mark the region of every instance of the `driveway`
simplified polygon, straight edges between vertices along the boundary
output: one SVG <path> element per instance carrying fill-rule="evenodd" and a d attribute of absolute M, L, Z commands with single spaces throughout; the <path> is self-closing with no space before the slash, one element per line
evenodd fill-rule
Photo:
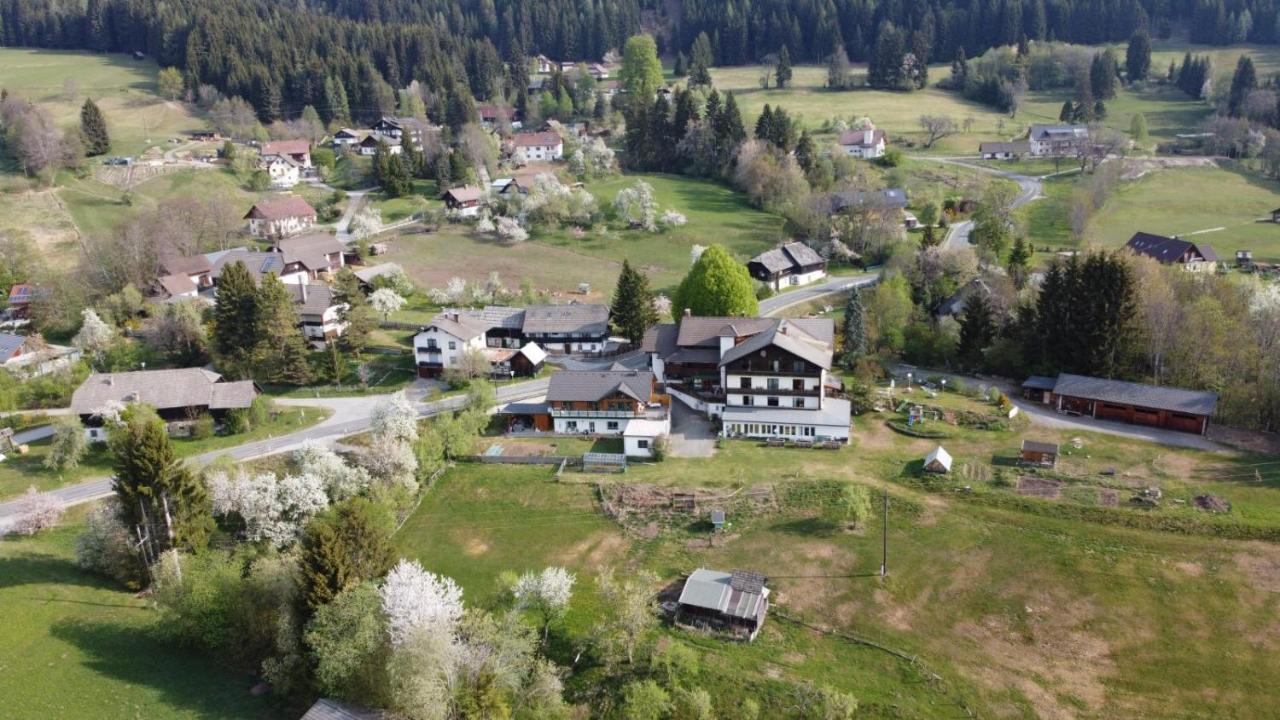
<path fill-rule="evenodd" d="M 867 287 L 878 281 L 879 273 L 864 273 L 853 276 L 830 277 L 825 281 L 775 295 L 759 302 L 760 315 L 765 317 L 775 315 L 790 307 L 850 290 L 854 287 Z"/>
<path fill-rule="evenodd" d="M 669 438 L 668 454 L 673 457 L 698 458 L 712 457 L 715 452 L 716 436 L 709 421 L 702 415 L 689 407 L 679 400 L 673 398 L 671 403 L 672 421 L 672 429 Z"/>
<path fill-rule="evenodd" d="M 1043 188 L 1041 178 L 1025 175 L 968 162 L 968 158 L 938 158 L 921 156 L 916 159 L 927 160 L 964 167 L 1011 180 L 1018 184 L 1020 193 L 1011 204 L 1011 208 L 1019 208 L 1042 196 Z M 943 247 L 954 249 L 970 244 L 969 238 L 974 222 L 968 220 L 950 225 Z"/>
<path fill-rule="evenodd" d="M 226 448 L 185 459 L 189 466 L 199 468 L 224 455 L 239 462 L 296 450 L 309 440 L 331 445 L 342 438 L 361 433 L 368 430 L 373 409 L 388 398 L 388 393 L 348 398 L 324 398 L 310 399 L 278 398 L 275 403 L 285 407 L 306 406 L 328 408 L 332 414 L 322 422 L 297 432 Z M 102 477 L 49 491 L 69 506 L 90 502 L 111 495 L 111 478 Z M 545 394 L 548 382 L 545 378 L 500 386 L 496 392 L 498 403 L 504 403 Z M 426 389 L 410 390 L 409 396 L 417 404 L 419 416 L 424 418 L 460 408 L 466 400 L 465 396 L 455 396 L 427 403 L 419 402 Z M 6 532 L 21 511 L 19 499 L 0 503 L 0 534 Z"/>

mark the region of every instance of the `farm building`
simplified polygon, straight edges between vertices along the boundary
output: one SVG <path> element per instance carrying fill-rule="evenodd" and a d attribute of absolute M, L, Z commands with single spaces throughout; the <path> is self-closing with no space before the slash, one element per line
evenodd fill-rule
<path fill-rule="evenodd" d="M 769 589 L 765 586 L 766 578 L 758 573 L 736 570 L 731 573 L 699 568 L 688 577 L 682 589 L 677 606 L 677 621 L 685 624 L 718 628 L 749 640 L 754 640 L 764 622 L 768 608 Z"/>
<path fill-rule="evenodd" d="M 1210 272 L 1217 269 L 1218 257 L 1211 245 L 1184 240 L 1176 236 L 1168 237 L 1142 232 L 1138 232 L 1133 235 L 1125 247 L 1136 254 L 1151 258 L 1162 264 L 1174 264 L 1181 265 L 1183 269 L 1194 272 L 1203 271 Z"/>
<path fill-rule="evenodd" d="M 1008 160 L 1015 160 L 1020 159 L 1031 152 L 1030 142 L 1026 141 L 1014 141 L 1012 142 L 986 142 L 980 144 L 980 153 L 983 159 Z"/>
<path fill-rule="evenodd" d="M 790 242 L 762 253 L 751 259 L 747 265 L 750 274 L 756 279 L 769 285 L 775 290 L 780 290 L 784 286 L 796 286 L 808 284 L 826 276 L 827 261 L 813 249 L 801 242 Z"/>
<path fill-rule="evenodd" d="M 1211 416 L 1216 412 L 1218 397 L 1216 393 L 1065 374 L 1061 374 L 1057 379 L 1052 392 L 1051 401 L 1060 413 L 1088 415 L 1097 419 L 1112 420 L 1167 429 L 1204 434 L 1207 430 Z"/>
<path fill-rule="evenodd" d="M 79 416 L 90 440 L 101 441 L 106 439 L 102 410 L 113 405 L 122 406 L 136 402 L 152 406 L 163 420 L 172 424 L 185 422 L 206 412 L 220 420 L 228 411 L 249 408 L 259 391 L 252 380 L 226 381 L 217 373 L 200 368 L 185 368 L 92 374 L 74 391 L 70 404 L 72 413 Z"/>
<path fill-rule="evenodd" d="M 1022 385 L 1023 395 L 1026 399 L 1047 404 L 1051 402 L 1051 395 L 1056 382 L 1056 378 L 1041 376 L 1030 376 Z"/>
<path fill-rule="evenodd" d="M 481 187 L 467 185 L 467 186 L 451 188 L 440 195 L 449 210 L 456 211 L 461 217 L 473 217 L 479 214 L 480 208 L 486 193 Z"/>
<path fill-rule="evenodd" d="M 950 472 L 953 460 L 949 453 L 940 445 L 939 445 L 924 458 L 923 468 L 925 472 L 944 474 Z"/>
<path fill-rule="evenodd" d="M 1059 450 L 1056 444 L 1030 440 L 1023 440 L 1020 451 L 1020 459 L 1021 463 L 1040 465 L 1051 467 L 1055 465 Z"/>
<path fill-rule="evenodd" d="M 493 365 L 494 374 L 506 377 L 534 377 L 543 368 L 547 353 L 534 343 L 528 343 L 519 349 L 505 348 L 487 348 L 483 351 Z"/>
<path fill-rule="evenodd" d="M 838 141 L 844 154 L 851 157 L 866 159 L 876 159 L 885 155 L 887 137 L 883 131 L 878 129 L 872 124 L 868 123 L 864 128 L 848 130 L 840 134 Z"/>

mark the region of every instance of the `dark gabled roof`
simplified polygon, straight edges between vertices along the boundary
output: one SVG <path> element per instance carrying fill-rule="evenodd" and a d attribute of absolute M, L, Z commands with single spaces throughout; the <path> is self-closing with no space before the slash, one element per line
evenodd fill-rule
<path fill-rule="evenodd" d="M 721 316 L 687 316 L 680 320 L 676 344 L 680 347 L 685 348 L 705 345 L 718 348 L 719 344 L 718 338 L 722 336 L 742 337 L 762 332 L 772 326 L 774 320 L 769 318 L 726 317 Z"/>
<path fill-rule="evenodd" d="M 450 311 L 439 313 L 423 330 L 434 328 L 464 341 L 483 335 L 490 327 L 474 317 Z"/>
<path fill-rule="evenodd" d="M 1032 125 L 1029 132 L 1029 138 L 1034 139 L 1050 138 L 1079 139 L 1087 138 L 1089 133 L 1087 126 L 1059 124 L 1060 125 Z"/>
<path fill-rule="evenodd" d="M 172 369 L 92 374 L 74 391 L 71 402 L 72 412 L 81 415 L 93 414 L 109 402 L 141 402 L 160 410 L 190 407 L 208 407 L 212 409 L 232 409 L 248 407 L 258 392 L 252 381 L 221 382 L 220 374 L 199 368 Z"/>
<path fill-rule="evenodd" d="M 13 334 L 4 333 L 0 333 L 0 363 L 6 361 L 23 347 L 26 342 L 26 337 Z"/>
<path fill-rule="evenodd" d="M 725 352 L 720 361 L 720 365 L 724 365 L 747 356 L 770 346 L 776 347 L 825 369 L 830 369 L 833 355 L 832 343 L 821 341 L 787 319 L 777 320 L 772 329 L 755 335 Z"/>
<path fill-rule="evenodd" d="M 593 335 L 607 332 L 609 317 L 609 306 L 590 304 L 572 303 L 567 305 L 536 305 L 526 308 L 522 325 L 524 334 L 553 334 L 584 333 Z"/>
<path fill-rule="evenodd" d="M 847 130 L 841 133 L 838 139 L 838 143 L 842 146 L 867 147 L 873 147 L 887 139 L 884 131 L 870 127 L 871 128 Z M 869 143 L 866 138 L 867 130 L 871 130 L 871 139 Z"/>
<path fill-rule="evenodd" d="M 1041 376 L 1031 376 L 1021 384 L 1023 388 L 1028 389 L 1052 391 L 1057 381 L 1056 378 Z"/>
<path fill-rule="evenodd" d="M 1026 153 L 1030 151 L 1030 145 L 1029 141 L 1021 140 L 1023 141 L 999 142 L 986 142 L 980 143 L 980 152 L 985 153 L 989 152 L 994 153 L 1010 152 L 1013 153 L 1019 152 Z"/>
<path fill-rule="evenodd" d="M 328 269 L 329 263 L 328 255 L 344 252 L 345 246 L 336 236 L 326 233 L 312 233 L 280 240 L 276 242 L 276 249 L 284 255 L 284 263 L 289 264 L 298 262 L 310 270 Z"/>
<path fill-rule="evenodd" d="M 1139 255 L 1152 258 L 1164 264 L 1178 262 L 1189 249 L 1196 249 L 1209 260 L 1216 261 L 1217 257 L 1210 246 L 1206 254 L 1204 248 L 1209 246 L 1198 247 L 1195 243 L 1175 237 L 1168 237 L 1142 232 L 1136 232 L 1126 244 L 1126 248 Z"/>
<path fill-rule="evenodd" d="M 290 293 L 292 301 L 301 316 L 321 316 L 330 308 L 339 304 L 331 287 L 324 284 L 308 284 L 304 285 L 292 284 L 285 285 Z M 305 286 L 305 293 L 302 291 Z"/>
<path fill-rule="evenodd" d="M 1215 393 L 1066 374 L 1058 376 L 1053 392 L 1058 395 L 1151 409 L 1207 416 L 1214 414 L 1219 396 Z"/>
<path fill-rule="evenodd" d="M 616 393 L 621 393 L 640 402 L 648 402 L 652 393 L 653 373 L 645 371 L 562 371 L 554 374 L 550 378 L 546 397 L 548 401 L 596 401 Z"/>
<path fill-rule="evenodd" d="M 771 273 L 777 273 L 787 271 L 795 272 L 804 267 L 821 264 L 826 262 L 820 255 L 806 244 L 799 242 L 790 242 L 762 253 L 753 258 L 751 262 L 758 263 Z"/>
<path fill-rule="evenodd" d="M 252 206 L 243 219 L 281 220 L 292 217 L 312 217 L 316 216 L 316 210 L 302 197 L 295 195 L 287 195 L 268 199 Z"/>
<path fill-rule="evenodd" d="M 814 202 L 816 207 L 819 211 L 832 213 L 851 208 L 905 209 L 908 204 L 906 191 L 899 188 L 865 191 L 859 190 L 848 190 L 816 195 Z"/>
<path fill-rule="evenodd" d="M 485 195 L 485 191 L 478 186 L 465 185 L 467 186 L 456 187 L 445 190 L 441 195 L 442 198 L 451 197 L 455 202 L 462 203 L 476 201 L 482 199 Z"/>
<path fill-rule="evenodd" d="M 208 257 L 204 255 L 183 256 L 173 256 L 161 259 L 160 265 L 166 274 L 175 274 L 196 275 L 208 273 L 212 270 L 213 266 Z"/>
<path fill-rule="evenodd" d="M 643 338 L 641 348 L 643 352 L 655 353 L 660 357 L 666 357 L 677 348 L 676 341 L 680 327 L 674 323 L 662 323 L 650 327 Z"/>
<path fill-rule="evenodd" d="M 387 716 L 384 712 L 351 705 L 327 698 L 321 698 L 314 703 L 300 720 L 381 720 Z"/>

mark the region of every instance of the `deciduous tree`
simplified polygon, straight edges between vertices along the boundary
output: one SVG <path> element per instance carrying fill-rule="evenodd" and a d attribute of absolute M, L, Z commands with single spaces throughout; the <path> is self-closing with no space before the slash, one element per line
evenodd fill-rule
<path fill-rule="evenodd" d="M 687 311 L 696 316 L 734 316 L 755 317 L 760 311 L 750 276 L 745 266 L 733 259 L 722 245 L 714 244 L 703 252 L 678 287 L 673 297 L 673 310 L 678 318 Z"/>

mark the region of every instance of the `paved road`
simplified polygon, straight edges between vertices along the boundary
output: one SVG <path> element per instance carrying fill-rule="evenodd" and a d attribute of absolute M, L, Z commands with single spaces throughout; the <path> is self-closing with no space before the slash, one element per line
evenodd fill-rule
<path fill-rule="evenodd" d="M 188 464 L 198 467 L 224 456 L 243 461 L 295 450 L 308 441 L 315 441 L 330 445 L 342 438 L 368 430 L 372 410 L 389 396 L 384 394 L 348 398 L 276 399 L 280 406 L 312 406 L 328 408 L 333 414 L 317 425 L 285 435 L 244 444 L 188 458 Z M 68 506 L 89 502 L 111 494 L 111 478 L 96 478 L 50 491 Z M 548 385 L 548 379 L 537 379 L 502 386 L 497 389 L 497 400 L 502 403 L 544 395 Z M 427 403 L 420 402 L 424 389 L 410 391 L 410 397 L 418 401 L 419 416 L 427 417 L 458 408 L 465 402 L 465 396 L 455 396 Z M 7 530 L 20 510 L 19 500 L 0 503 L 0 535 Z"/>
<path fill-rule="evenodd" d="M 878 280 L 878 273 L 863 273 L 858 275 L 831 277 L 824 282 L 810 285 L 776 295 L 759 302 L 760 315 L 765 316 L 775 315 L 792 306 L 847 291 L 856 286 L 861 287 L 872 285 Z"/>
<path fill-rule="evenodd" d="M 1012 203 L 1013 208 L 1021 207 L 1040 197 L 1043 189 L 1041 178 L 1025 175 L 968 162 L 969 158 L 938 158 L 921 156 L 920 159 L 959 166 L 1012 180 L 1019 185 L 1020 195 Z M 953 249 L 970 244 L 969 237 L 973 227 L 973 222 L 967 220 L 950 226 L 944 246 Z"/>
<path fill-rule="evenodd" d="M 669 454 L 674 457 L 712 457 L 715 452 L 716 435 L 712 429 L 710 422 L 700 413 L 685 405 L 682 401 L 673 398 L 671 403 L 672 429 L 669 438 Z"/>

